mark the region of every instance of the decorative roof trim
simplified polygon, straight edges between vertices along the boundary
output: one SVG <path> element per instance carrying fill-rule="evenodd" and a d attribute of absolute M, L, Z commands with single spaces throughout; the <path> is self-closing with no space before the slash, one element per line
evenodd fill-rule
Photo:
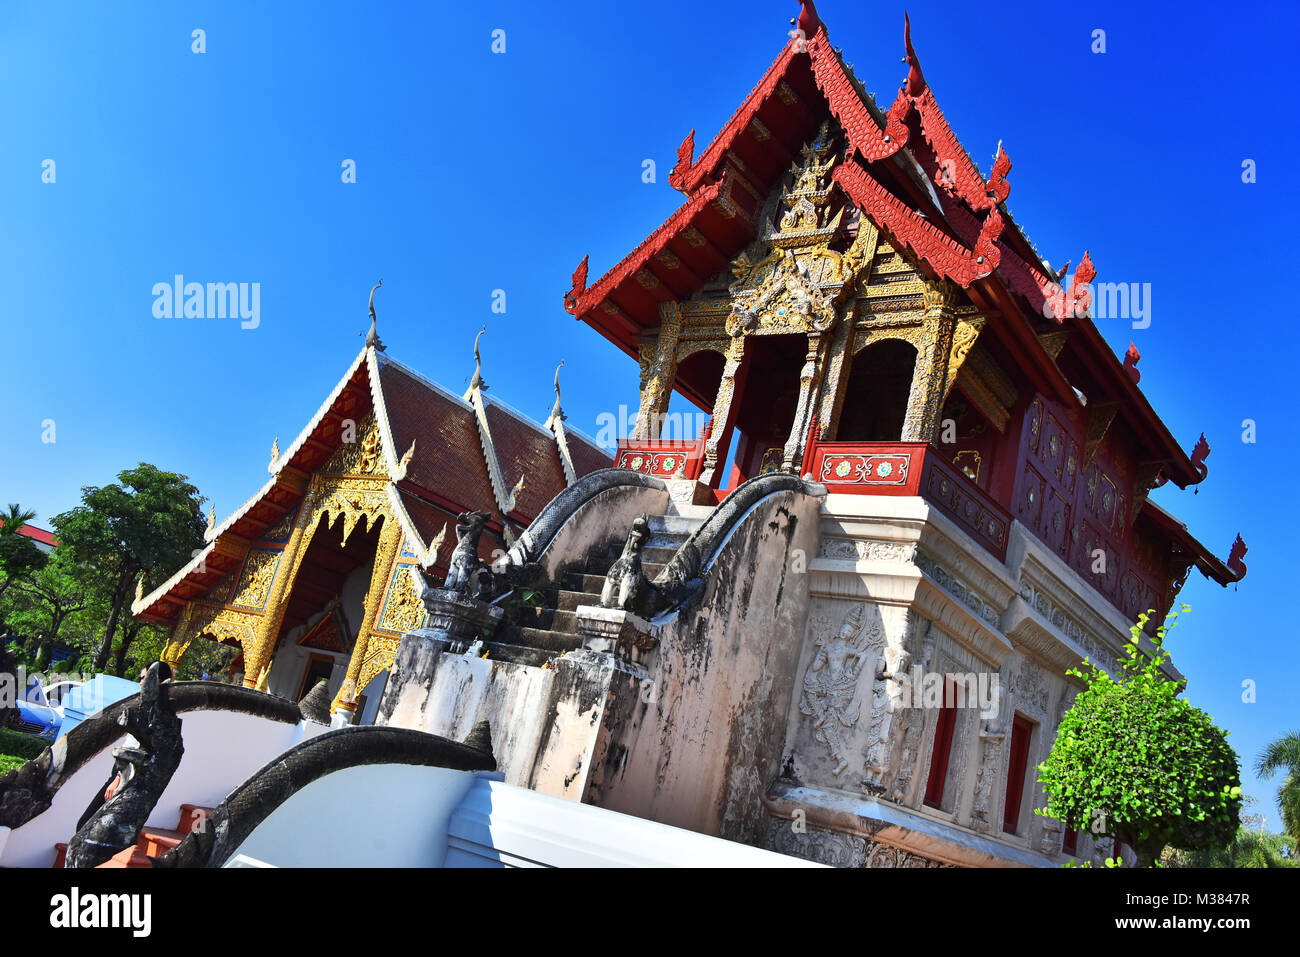
<path fill-rule="evenodd" d="M 881 228 L 887 231 L 896 242 L 906 245 L 914 254 L 944 277 L 967 289 L 975 281 L 991 275 L 1000 262 L 1000 250 L 996 242 L 1004 224 L 996 209 L 985 219 L 974 249 L 969 249 L 919 216 L 852 161 L 838 165 L 832 175 L 863 213 L 867 215 Z"/>
<path fill-rule="evenodd" d="M 372 347 L 366 349 L 366 357 L 372 403 L 385 454 L 390 481 L 398 482 L 405 479 L 409 460 L 405 455 L 400 459 L 397 454 L 395 441 L 389 420 L 379 372 L 378 352 Z M 414 449 L 414 442 L 411 448 L 412 453 Z"/>
<path fill-rule="evenodd" d="M 390 482 L 385 488 L 391 505 L 406 538 L 406 543 L 416 555 L 421 568 L 430 568 L 435 562 L 445 537 L 446 525 L 441 529 L 426 546 L 423 541 L 402 499 L 400 492 L 396 484 Z"/>
<path fill-rule="evenodd" d="M 690 155 L 694 146 L 694 129 L 679 149 L 678 164 L 670 174 L 669 181 L 672 186 L 689 197 L 694 195 L 733 143 L 748 127 L 751 120 L 774 93 L 783 79 L 796 52 L 794 43 L 787 43 L 756 85 L 701 155 L 698 161 L 690 163 Z"/>
<path fill-rule="evenodd" d="M 343 377 L 331 392 L 304 429 L 299 434 L 295 441 L 268 466 L 268 471 L 273 475 L 278 475 L 293 458 L 322 421 L 344 390 L 366 357 L 373 349 L 366 345 L 358 354 Z M 218 530 L 225 527 L 225 522 Z"/>
<path fill-rule="evenodd" d="M 717 198 L 722 187 L 720 180 L 697 192 L 634 250 L 601 278 L 593 287 L 579 286 L 579 279 L 585 280 L 585 270 L 580 278 L 575 272 L 573 288 L 564 295 L 565 310 L 580 319 L 590 310 L 598 305 L 620 285 L 634 274 L 656 253 L 660 251 L 682 229 L 689 225 L 702 209 Z"/>
<path fill-rule="evenodd" d="M 563 359 L 555 371 L 555 388 L 556 398 L 549 417 L 544 424 L 554 435 L 563 471 L 567 485 L 572 485 L 577 479 L 576 473 L 568 447 L 564 424 L 565 417 L 561 405 L 561 396 L 559 384 L 559 373 L 564 364 Z"/>
<path fill-rule="evenodd" d="M 1248 548 L 1239 533 L 1231 546 L 1227 563 L 1214 555 L 1208 548 L 1192 535 L 1186 525 L 1148 498 L 1142 505 L 1142 512 L 1150 517 L 1160 529 L 1168 534 L 1183 546 L 1198 569 L 1208 578 L 1225 587 L 1229 584 L 1241 581 L 1248 572 L 1243 560 Z"/>
<path fill-rule="evenodd" d="M 524 486 L 524 475 L 520 477 L 514 488 L 507 493 L 504 476 L 487 417 L 482 393 L 487 387 L 481 375 L 481 361 L 478 345 L 485 328 L 475 338 L 475 351 L 476 370 L 464 398 L 473 409 L 485 462 L 496 503 L 501 511 L 503 519 L 507 519 L 516 506 L 518 494 Z M 503 525 L 508 545 L 513 535 L 506 520 Z"/>

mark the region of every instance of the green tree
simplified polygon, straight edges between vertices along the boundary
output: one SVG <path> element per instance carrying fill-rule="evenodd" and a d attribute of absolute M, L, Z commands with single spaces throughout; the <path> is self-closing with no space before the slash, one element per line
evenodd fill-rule
<path fill-rule="evenodd" d="M 105 593 L 110 596 L 108 613 L 93 660 L 94 669 L 101 672 L 108 661 L 119 622 L 131 596 L 137 577 L 143 573 L 149 580 L 161 581 L 192 558 L 203 542 L 204 519 L 201 512 L 203 498 L 185 476 L 164 471 L 143 462 L 138 467 L 120 472 L 117 483 L 101 487 L 88 486 L 82 488 L 82 505 L 54 517 L 53 522 L 60 540 L 60 549 L 67 549 L 73 561 L 94 568 Z"/>
<path fill-rule="evenodd" d="M 1089 662 L 1068 672 L 1087 684 L 1063 718 L 1051 752 L 1038 771 L 1049 805 L 1039 811 L 1077 829 L 1122 841 L 1135 851 L 1138 866 L 1150 866 L 1167 844 L 1186 851 L 1222 847 L 1231 842 L 1238 829 L 1242 801 L 1237 756 L 1207 714 L 1178 696 L 1183 686 L 1160 671 L 1169 654 L 1163 644 L 1176 619 L 1176 611 L 1158 628 L 1152 655 L 1142 653 L 1139 642 L 1151 612 L 1135 623 L 1116 679 Z"/>
<path fill-rule="evenodd" d="M 1256 763 L 1256 772 L 1262 779 L 1269 779 L 1279 771 L 1287 772 L 1278 793 L 1278 800 L 1284 829 L 1292 841 L 1300 842 L 1300 732 L 1291 732 L 1269 744 Z"/>
<path fill-rule="evenodd" d="M 19 533 L 20 528 L 36 517 L 35 511 L 23 509 L 19 504 L 9 504 L 7 511 L 0 512 L 0 579 L 0 599 L 12 585 L 28 578 L 45 564 L 47 556 L 31 539 Z"/>
<path fill-rule="evenodd" d="M 17 583 L 17 590 L 29 599 L 12 619 L 25 633 L 38 635 L 38 660 L 48 661 L 50 651 L 61 638 L 65 624 L 71 617 L 91 604 L 93 596 L 86 569 L 77 567 L 63 549 L 57 549 L 41 569 L 27 579 Z"/>
<path fill-rule="evenodd" d="M 1258 830 L 1242 827 L 1234 838 L 1227 846 L 1193 851 L 1181 851 L 1169 848 L 1162 859 L 1166 866 L 1184 868 L 1283 868 L 1300 866 L 1297 861 L 1295 842 L 1287 835 Z"/>

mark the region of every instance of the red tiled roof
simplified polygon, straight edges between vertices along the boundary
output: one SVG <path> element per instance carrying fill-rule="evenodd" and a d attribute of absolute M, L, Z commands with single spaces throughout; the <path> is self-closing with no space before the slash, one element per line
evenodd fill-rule
<path fill-rule="evenodd" d="M 381 385 L 395 447 L 400 455 L 415 441 L 415 453 L 399 486 L 436 494 L 451 506 L 463 510 L 481 510 L 500 520 L 501 516 L 496 506 L 473 412 L 470 406 L 451 394 L 437 389 L 391 361 L 381 361 L 379 365 Z"/>
<path fill-rule="evenodd" d="M 18 529 L 18 533 L 43 544 L 53 547 L 58 545 L 58 541 L 52 533 L 48 531 L 29 524 L 26 524 Z"/>

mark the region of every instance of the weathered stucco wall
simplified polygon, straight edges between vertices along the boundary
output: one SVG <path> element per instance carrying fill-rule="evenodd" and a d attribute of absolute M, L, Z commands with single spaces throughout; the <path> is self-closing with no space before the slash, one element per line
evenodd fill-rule
<path fill-rule="evenodd" d="M 796 666 L 802 644 L 808 597 L 807 564 L 818 543 L 818 498 L 801 492 L 783 491 L 763 498 L 738 523 L 705 574 L 706 587 L 698 603 L 655 624 L 660 643 L 646 664 L 646 677 L 594 665 L 576 665 L 567 690 L 574 707 L 560 713 L 562 726 L 599 722 L 599 730 L 585 766 L 577 766 L 583 755 L 568 751 L 575 762 L 566 767 L 555 743 L 563 734 L 549 734 L 544 776 L 534 784 L 549 791 L 558 775 L 563 792 L 595 804 L 669 824 L 745 842 L 759 841 L 764 825 L 763 795 L 778 770 Z"/>

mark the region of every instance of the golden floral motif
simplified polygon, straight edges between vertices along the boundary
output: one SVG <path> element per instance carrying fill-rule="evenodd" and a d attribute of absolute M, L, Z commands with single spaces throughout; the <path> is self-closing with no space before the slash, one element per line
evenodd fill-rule
<path fill-rule="evenodd" d="M 321 469 L 322 473 L 335 475 L 368 474 L 385 472 L 382 443 L 376 418 L 372 409 L 355 427 L 355 431 L 344 429 L 341 436 L 341 443 Z"/>
<path fill-rule="evenodd" d="M 380 628 L 386 631 L 401 634 L 412 631 L 421 626 L 425 617 L 425 608 L 417 594 L 411 565 L 399 565 L 385 608 Z"/>
<path fill-rule="evenodd" d="M 268 549 L 251 549 L 248 554 L 237 590 L 231 604 L 244 607 L 259 609 L 263 608 L 274 580 L 281 552 Z"/>

